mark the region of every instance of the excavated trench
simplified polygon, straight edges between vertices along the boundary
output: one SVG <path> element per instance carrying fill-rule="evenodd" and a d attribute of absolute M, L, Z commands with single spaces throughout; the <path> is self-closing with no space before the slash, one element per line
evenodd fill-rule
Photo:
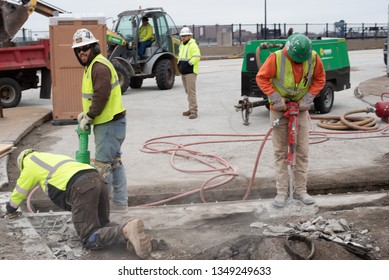
<path fill-rule="evenodd" d="M 337 194 L 355 194 L 371 192 L 380 192 L 389 190 L 389 176 L 384 171 L 385 167 L 380 166 L 368 170 L 365 168 L 351 170 L 348 172 L 344 170 L 341 174 L 333 174 L 330 176 L 325 176 L 318 174 L 312 174 L 309 178 L 309 183 L 308 191 L 311 195 L 316 196 L 332 195 Z M 147 193 L 142 192 L 142 186 L 137 190 L 132 189 L 136 195 L 129 194 L 129 207 L 153 205 L 174 205 L 203 203 L 201 198 L 199 192 L 183 196 L 183 194 L 191 190 L 177 192 L 178 188 L 160 186 L 150 193 L 150 187 Z M 204 199 L 208 202 L 237 201 L 242 201 L 247 189 L 246 187 L 248 183 L 244 181 L 235 180 L 224 186 L 215 189 L 204 191 Z M 272 199 L 276 194 L 273 180 L 263 179 L 259 186 L 254 186 L 251 191 L 249 196 L 249 200 L 264 199 Z M 63 211 L 52 203 L 42 191 L 38 190 L 31 199 L 31 206 L 36 212 Z"/>

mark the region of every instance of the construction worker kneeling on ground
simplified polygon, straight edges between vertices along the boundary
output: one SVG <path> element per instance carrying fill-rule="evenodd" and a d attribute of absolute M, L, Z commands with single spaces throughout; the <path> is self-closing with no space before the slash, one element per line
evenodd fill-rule
<path fill-rule="evenodd" d="M 312 50 L 311 41 L 304 34 L 294 34 L 289 36 L 284 48 L 275 52 L 270 55 L 259 70 L 256 76 L 256 81 L 263 93 L 267 95 L 270 103 L 270 120 L 272 125 L 275 120 L 279 119 L 284 115 L 286 108 L 286 99 L 298 103 L 299 108 L 297 141 L 296 156 L 296 164 L 294 172 L 295 179 L 293 197 L 299 200 L 306 204 L 312 204 L 316 201 L 307 193 L 307 177 L 308 157 L 309 135 L 309 124 L 308 120 L 309 110 L 313 104 L 315 96 L 320 93 L 326 82 L 325 71 L 321 60 L 315 51 Z M 274 154 L 276 177 L 276 184 L 277 194 L 274 200 L 274 205 L 278 207 L 284 207 L 288 192 L 289 177 L 287 164 L 285 162 L 288 152 L 288 119 L 283 118 L 278 126 L 274 127 L 272 134 L 272 139 Z"/>
<path fill-rule="evenodd" d="M 17 159 L 17 163 L 21 173 L 17 180 L 16 185 L 6 206 L 7 216 L 15 215 L 18 208 L 35 186 L 39 184 L 42 189 L 56 205 L 65 210 L 72 212 L 72 219 L 75 228 L 82 241 L 85 248 L 90 249 L 100 249 L 121 242 L 126 243 L 129 250 L 135 249 L 136 254 L 141 258 L 146 258 L 151 252 L 151 242 L 149 237 L 145 234 L 143 221 L 136 219 L 132 219 L 120 225 L 110 221 L 109 194 L 108 184 L 101 174 L 91 165 L 77 162 L 68 156 L 36 151 L 32 149 L 28 149 L 21 152 Z"/>

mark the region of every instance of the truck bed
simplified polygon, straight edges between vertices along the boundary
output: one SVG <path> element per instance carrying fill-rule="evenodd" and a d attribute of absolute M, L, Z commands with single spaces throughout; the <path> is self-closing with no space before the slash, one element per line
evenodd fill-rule
<path fill-rule="evenodd" d="M 0 71 L 6 71 L 22 69 L 35 68 L 46 68 L 50 69 L 49 52 L 49 39 L 42 39 L 44 40 L 29 42 L 28 45 L 22 46 L 6 47 L 0 48 Z"/>

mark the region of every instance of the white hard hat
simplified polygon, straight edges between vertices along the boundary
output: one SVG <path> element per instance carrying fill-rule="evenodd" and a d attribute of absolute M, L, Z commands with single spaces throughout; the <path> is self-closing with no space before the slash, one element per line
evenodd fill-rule
<path fill-rule="evenodd" d="M 190 35 L 191 37 L 193 34 L 189 28 L 188 27 L 184 27 L 181 29 L 180 36 Z"/>
<path fill-rule="evenodd" d="M 26 156 L 31 153 L 35 151 L 36 150 L 34 150 L 30 148 L 24 150 L 18 155 L 17 160 L 17 164 L 20 171 L 23 169 L 23 161 Z"/>
<path fill-rule="evenodd" d="M 92 32 L 87 29 L 83 28 L 84 29 L 78 29 L 73 36 L 73 43 L 72 48 L 75 48 L 87 45 L 98 42 L 100 40 L 97 40 L 94 36 Z"/>

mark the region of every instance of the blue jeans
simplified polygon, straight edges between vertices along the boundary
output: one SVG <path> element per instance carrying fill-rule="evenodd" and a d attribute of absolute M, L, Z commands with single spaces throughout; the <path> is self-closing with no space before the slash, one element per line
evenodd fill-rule
<path fill-rule="evenodd" d="M 152 41 L 150 40 L 142 42 L 139 43 L 138 51 L 138 55 L 140 56 L 144 55 L 145 51 L 146 48 L 151 46 L 152 45 Z"/>
<path fill-rule="evenodd" d="M 126 134 L 126 119 L 124 116 L 123 118 L 94 126 L 95 145 L 96 149 L 95 156 L 96 161 L 114 165 L 116 163 L 115 158 L 121 157 L 121 146 L 124 141 Z M 126 176 L 124 167 L 121 163 L 118 167 L 112 168 L 110 173 L 106 178 L 109 184 L 112 198 L 112 202 L 118 205 L 128 205 L 128 192 Z"/>

